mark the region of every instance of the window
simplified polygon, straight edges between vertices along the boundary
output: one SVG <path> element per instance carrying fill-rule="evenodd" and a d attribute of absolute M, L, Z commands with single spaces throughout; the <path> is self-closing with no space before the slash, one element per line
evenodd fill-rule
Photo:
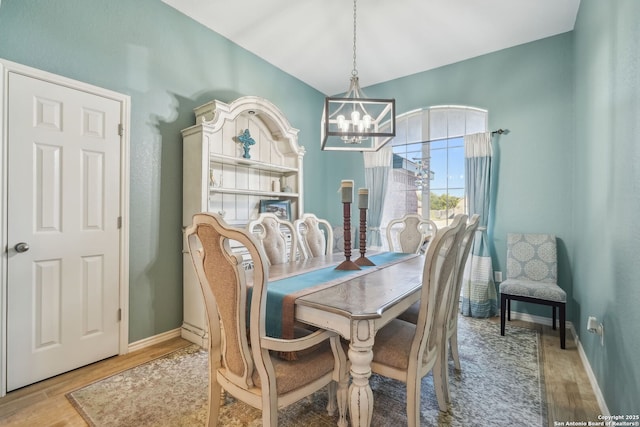
<path fill-rule="evenodd" d="M 393 153 L 393 164 L 388 183 L 382 219 L 383 228 L 392 218 L 398 218 L 409 213 L 417 213 L 433 221 L 440 227 L 447 226 L 456 213 L 466 213 L 465 182 L 464 135 L 487 131 L 487 111 L 475 108 L 459 106 L 439 106 L 417 110 L 397 116 L 396 121 L 396 136 L 390 143 Z"/>

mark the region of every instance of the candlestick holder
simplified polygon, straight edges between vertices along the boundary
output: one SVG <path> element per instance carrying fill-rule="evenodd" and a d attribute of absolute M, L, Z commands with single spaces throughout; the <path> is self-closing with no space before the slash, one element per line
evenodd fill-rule
<path fill-rule="evenodd" d="M 351 202 L 343 202 L 344 232 L 344 250 L 345 260 L 334 269 L 339 270 L 360 270 L 360 267 L 354 262 L 350 260 L 351 256 Z"/>
<path fill-rule="evenodd" d="M 360 252 L 360 256 L 355 262 L 356 265 L 363 266 L 373 266 L 376 265 L 365 256 L 366 250 L 366 233 L 367 229 L 366 222 L 366 218 L 367 208 L 360 208 L 360 229 L 359 234 L 360 238 L 359 243 Z"/>

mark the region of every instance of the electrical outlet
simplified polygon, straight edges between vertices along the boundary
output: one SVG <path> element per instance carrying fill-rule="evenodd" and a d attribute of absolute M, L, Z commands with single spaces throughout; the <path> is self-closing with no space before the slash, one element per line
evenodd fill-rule
<path fill-rule="evenodd" d="M 497 282 L 502 282 L 502 272 L 500 271 L 495 271 L 494 274 L 494 281 Z"/>

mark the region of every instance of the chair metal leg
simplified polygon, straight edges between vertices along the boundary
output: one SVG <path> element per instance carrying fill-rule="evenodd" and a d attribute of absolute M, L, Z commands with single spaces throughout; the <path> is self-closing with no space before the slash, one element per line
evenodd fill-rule
<path fill-rule="evenodd" d="M 560 316 L 559 314 L 560 320 L 560 331 L 561 349 L 565 349 L 566 339 L 566 332 L 565 328 L 566 318 L 566 303 L 563 303 L 559 305 Z"/>
<path fill-rule="evenodd" d="M 505 336 L 505 324 L 506 318 L 505 318 L 507 306 L 507 297 L 505 294 L 501 294 L 501 320 L 500 318 L 501 324 L 501 336 Z"/>
<path fill-rule="evenodd" d="M 556 328 L 556 306 L 553 305 L 551 306 L 552 310 L 552 329 L 555 330 Z"/>

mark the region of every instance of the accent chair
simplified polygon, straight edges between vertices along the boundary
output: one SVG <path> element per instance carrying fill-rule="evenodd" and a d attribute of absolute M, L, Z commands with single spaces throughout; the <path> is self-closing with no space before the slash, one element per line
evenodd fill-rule
<path fill-rule="evenodd" d="M 501 335 L 505 336 L 505 320 L 511 320 L 511 300 L 547 305 L 552 307 L 552 328 L 556 330 L 556 310 L 559 310 L 559 324 L 561 348 L 565 350 L 566 292 L 557 285 L 557 253 L 556 236 L 548 234 L 532 234 L 510 233 L 507 236 L 507 273 L 506 280 L 501 283 L 499 287 L 501 298 Z"/>

